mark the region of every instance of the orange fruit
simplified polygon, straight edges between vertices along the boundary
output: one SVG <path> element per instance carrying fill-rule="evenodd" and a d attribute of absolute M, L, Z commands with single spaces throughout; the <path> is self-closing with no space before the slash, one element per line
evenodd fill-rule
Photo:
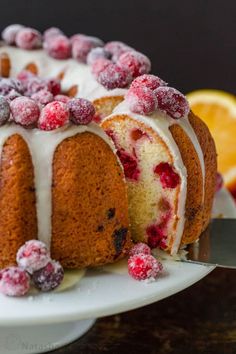
<path fill-rule="evenodd" d="M 224 178 L 225 184 L 232 192 L 236 192 L 236 98 L 234 95 L 218 90 L 212 90 L 199 90 L 191 92 L 187 95 L 192 111 L 202 119 L 203 119 L 208 126 L 214 138 L 218 155 L 218 171 L 223 174 Z"/>

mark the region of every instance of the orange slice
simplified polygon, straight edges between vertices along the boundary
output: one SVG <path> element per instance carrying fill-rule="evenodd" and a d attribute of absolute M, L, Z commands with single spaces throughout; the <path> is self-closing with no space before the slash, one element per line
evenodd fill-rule
<path fill-rule="evenodd" d="M 225 184 L 232 192 L 236 192 L 236 98 L 234 95 L 218 90 L 198 90 L 192 92 L 187 95 L 192 111 L 202 119 L 203 119 L 208 126 L 215 140 L 218 156 L 218 169 L 224 176 Z"/>

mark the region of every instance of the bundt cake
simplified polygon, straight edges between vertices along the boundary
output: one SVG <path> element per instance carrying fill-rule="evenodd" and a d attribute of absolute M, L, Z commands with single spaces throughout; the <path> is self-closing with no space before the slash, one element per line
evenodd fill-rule
<path fill-rule="evenodd" d="M 129 204 L 132 236 L 135 241 L 147 242 L 151 247 L 158 247 L 169 251 L 173 254 L 177 252 L 180 246 L 196 241 L 208 224 L 210 219 L 216 181 L 216 154 L 214 142 L 206 125 L 190 111 L 185 97 L 175 89 L 166 86 L 167 84 L 154 75 L 143 75 L 133 81 L 124 101 L 116 107 L 113 114 L 108 117 L 102 122 L 102 126 L 114 142 L 117 149 L 117 153 L 123 165 L 128 186 Z"/>
<path fill-rule="evenodd" d="M 147 242 L 152 248 L 159 247 L 175 254 L 181 245 L 195 241 L 206 227 L 209 221 L 215 188 L 216 160 L 215 146 L 208 129 L 202 121 L 190 112 L 185 97 L 175 89 L 169 88 L 163 80 L 148 74 L 151 68 L 150 60 L 143 54 L 120 42 L 109 42 L 105 44 L 98 38 L 78 34 L 68 38 L 57 28 L 52 28 L 44 32 L 43 36 L 36 30 L 19 25 L 11 25 L 2 32 L 3 41 L 0 50 L 0 135 L 1 168 L 0 173 L 0 268 L 14 263 L 16 251 L 27 240 L 37 238 L 51 247 L 52 257 L 68 268 L 79 268 L 110 263 L 123 257 L 128 251 L 132 243 L 129 231 L 128 202 L 133 240 Z M 103 131 L 93 120 L 100 123 L 108 136 Z M 125 192 L 128 185 L 128 200 Z"/>

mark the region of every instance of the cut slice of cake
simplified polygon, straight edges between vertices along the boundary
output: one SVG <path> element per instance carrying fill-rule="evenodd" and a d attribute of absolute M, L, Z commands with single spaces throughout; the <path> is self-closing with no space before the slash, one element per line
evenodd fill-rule
<path fill-rule="evenodd" d="M 102 123 L 102 127 L 114 142 L 117 149 L 117 153 L 123 165 L 128 186 L 129 201 L 132 235 L 135 241 L 143 241 L 148 243 L 152 248 L 159 247 L 172 253 L 176 253 L 181 245 L 194 242 L 209 223 L 215 187 L 216 175 L 216 154 L 214 142 L 205 124 L 197 117 L 190 112 L 186 99 L 181 93 L 174 89 L 167 87 L 163 81 L 152 75 L 144 75 L 133 81 L 124 102 L 117 106 L 113 114 L 105 119 Z"/>

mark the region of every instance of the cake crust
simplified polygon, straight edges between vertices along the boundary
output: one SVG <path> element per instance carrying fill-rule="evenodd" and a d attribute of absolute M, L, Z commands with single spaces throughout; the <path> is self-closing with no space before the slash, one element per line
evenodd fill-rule
<path fill-rule="evenodd" d="M 27 144 L 20 135 L 15 134 L 8 138 L 3 147 L 1 159 L 0 186 L 0 241 L 1 245 L 0 250 L 0 268 L 16 264 L 16 254 L 20 246 L 29 240 L 37 237 L 36 196 L 35 198 L 34 180 L 33 167 L 29 150 Z"/>
<path fill-rule="evenodd" d="M 131 245 L 129 232 L 128 205 L 125 182 L 122 177 L 122 169 L 108 144 L 96 135 L 86 132 L 64 140 L 57 148 L 54 155 L 53 170 L 52 203 L 52 234 L 51 247 L 52 257 L 60 261 L 65 268 L 79 268 L 95 266 L 113 262 L 123 257 L 127 252 Z"/>

